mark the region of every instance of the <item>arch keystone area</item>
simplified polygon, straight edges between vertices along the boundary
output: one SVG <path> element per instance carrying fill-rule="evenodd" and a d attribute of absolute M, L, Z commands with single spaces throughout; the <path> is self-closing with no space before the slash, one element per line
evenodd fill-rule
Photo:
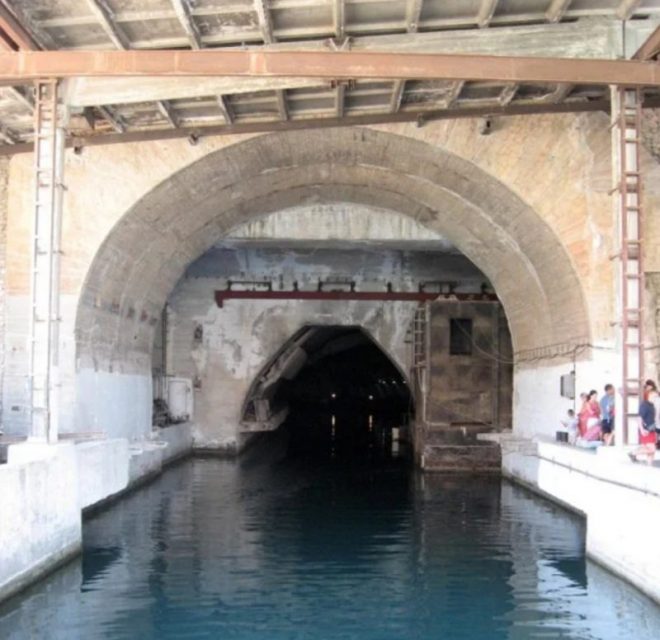
<path fill-rule="evenodd" d="M 270 213 L 304 202 L 340 202 L 365 204 L 405 214 L 446 237 L 488 276 L 505 307 L 516 353 L 561 345 L 566 349 L 589 341 L 589 318 L 580 282 L 565 248 L 547 223 L 515 193 L 477 166 L 445 150 L 397 135 L 364 128 L 277 133 L 248 140 L 209 154 L 167 179 L 136 203 L 115 226 L 99 250 L 88 273 L 79 304 L 76 326 L 78 366 L 134 373 L 148 373 L 154 326 L 165 301 L 188 264 L 237 226 Z"/>

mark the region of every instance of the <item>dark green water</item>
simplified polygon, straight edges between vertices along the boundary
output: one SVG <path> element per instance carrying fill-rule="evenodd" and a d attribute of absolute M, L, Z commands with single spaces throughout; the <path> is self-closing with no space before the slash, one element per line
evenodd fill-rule
<path fill-rule="evenodd" d="M 294 640 L 511 639 L 548 638 L 656 640 L 660 635 L 660 610 L 635 590 L 584 559 L 584 524 L 577 518 L 523 490 L 495 479 L 423 477 L 412 472 L 403 460 L 369 456 L 342 460 L 325 456 L 287 456 L 273 443 L 268 454 L 256 452 L 240 463 L 208 459 L 193 459 L 168 470 L 162 477 L 84 524 L 84 555 L 0 609 L 0 637 L 9 638 L 87 639 L 92 638 L 170 639 L 179 638 Z"/>

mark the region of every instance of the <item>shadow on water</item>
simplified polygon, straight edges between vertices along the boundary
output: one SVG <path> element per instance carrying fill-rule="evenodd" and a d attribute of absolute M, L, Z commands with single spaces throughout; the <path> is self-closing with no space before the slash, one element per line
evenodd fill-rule
<path fill-rule="evenodd" d="M 565 638 L 655 640 L 660 623 L 659 609 L 626 584 L 584 560 L 584 522 L 554 505 L 497 478 L 421 475 L 413 470 L 404 447 L 391 436 L 400 419 L 393 415 L 338 411 L 321 415 L 299 410 L 281 430 L 261 439 L 239 462 L 197 458 L 172 467 L 159 479 L 85 522 L 83 560 L 73 562 L 0 608 L 0 638 L 160 638 L 307 639 L 400 640 L 410 638 L 488 639 Z"/>

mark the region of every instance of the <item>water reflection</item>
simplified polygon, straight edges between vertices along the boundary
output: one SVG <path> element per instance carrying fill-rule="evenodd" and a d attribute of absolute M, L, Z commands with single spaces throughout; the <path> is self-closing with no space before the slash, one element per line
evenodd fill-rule
<path fill-rule="evenodd" d="M 84 524 L 84 556 L 0 609 L 0 636 L 10 638 L 149 638 L 334 639 L 474 638 L 479 639 L 573 638 L 578 639 L 655 638 L 660 627 L 660 610 L 634 589 L 584 560 L 584 525 L 579 519 L 517 487 L 491 479 L 413 474 L 402 457 L 299 455 L 291 456 L 291 433 L 253 450 L 240 464 L 212 459 L 199 459 L 176 466 L 152 484 Z M 344 450 L 340 415 L 333 425 L 326 419 L 326 429 L 335 428 L 336 454 Z M 380 427 L 365 419 L 366 431 L 379 432 Z"/>

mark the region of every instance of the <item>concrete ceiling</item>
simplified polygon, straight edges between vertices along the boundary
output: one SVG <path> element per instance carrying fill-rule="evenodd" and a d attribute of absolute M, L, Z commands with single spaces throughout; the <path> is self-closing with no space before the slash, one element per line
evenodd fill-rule
<path fill-rule="evenodd" d="M 630 55 L 626 49 L 642 43 L 660 22 L 660 0 L 119 0 L 0 0 L 28 35 L 30 47 L 50 50 L 202 48 L 255 46 L 292 49 L 348 48 L 352 50 L 523 55 L 586 58 L 613 58 Z M 608 100 L 607 86 L 508 84 L 492 82 L 394 81 L 321 82 L 313 79 L 217 78 L 152 78 L 140 80 L 117 78 L 83 78 L 69 81 L 64 96 L 73 109 L 69 132 L 80 139 L 107 134 L 162 131 L 248 124 L 273 123 L 403 113 L 421 114 L 451 109 L 502 108 L 530 105 L 552 110 L 554 105 Z M 0 91 L 0 138 L 6 152 L 32 140 L 32 87 L 3 87 Z"/>

